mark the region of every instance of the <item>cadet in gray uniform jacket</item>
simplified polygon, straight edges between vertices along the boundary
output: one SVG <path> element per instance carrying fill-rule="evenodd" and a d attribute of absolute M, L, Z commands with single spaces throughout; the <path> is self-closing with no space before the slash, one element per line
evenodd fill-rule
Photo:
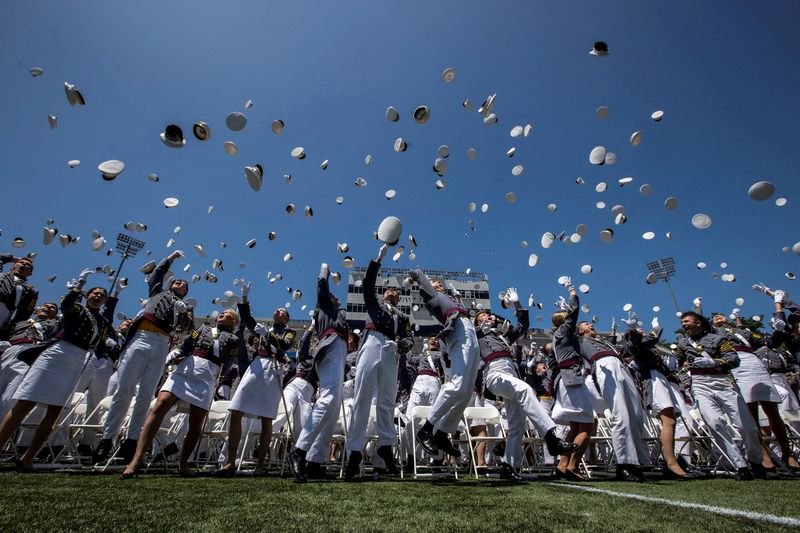
<path fill-rule="evenodd" d="M 382 301 L 378 300 L 374 291 L 381 261 L 390 245 L 383 244 L 375 261 L 370 262 L 362 284 L 367 316 L 364 334 L 357 359 L 352 416 L 345 447 L 349 454 L 345 480 L 353 480 L 359 473 L 373 396 L 373 391 L 377 390 L 376 407 L 376 428 L 379 436 L 377 454 L 385 463 L 387 471 L 391 474 L 399 474 L 391 447 L 396 441 L 396 430 L 393 422 L 398 386 L 398 364 L 400 355 L 409 351 L 414 341 L 409 318 L 398 309 L 399 297 L 396 288 L 389 288 L 384 292 Z"/>
<path fill-rule="evenodd" d="M 589 385 L 590 389 L 594 387 L 601 400 L 601 408 L 608 408 L 611 412 L 611 440 L 617 463 L 616 476 L 617 480 L 644 482 L 644 476 L 638 465 L 649 465 L 649 452 L 643 440 L 643 433 L 645 418 L 638 389 L 629 371 L 611 344 L 599 338 L 591 323 L 581 321 L 578 325 L 581 354 L 591 369 L 592 381 Z M 628 320 L 624 320 L 629 329 L 635 329 L 639 318 L 630 314 Z"/>
<path fill-rule="evenodd" d="M 553 340 L 550 348 L 557 364 L 553 376 L 553 387 L 556 400 L 551 416 L 555 422 L 569 425 L 569 431 L 566 437 L 567 441 L 578 445 L 576 452 L 568 456 L 561 456 L 555 471 L 556 477 L 577 481 L 586 480 L 579 472 L 578 462 L 589 443 L 589 436 L 592 430 L 594 418 L 587 386 L 583 377 L 583 367 L 578 338 L 575 334 L 580 307 L 579 297 L 568 277 L 564 285 L 570 296 L 569 303 L 561 297 L 558 303 L 561 310 L 553 314 L 551 319 L 554 329 Z"/>
<path fill-rule="evenodd" d="M 63 328 L 51 341 L 28 347 L 18 355 L 32 365 L 22 380 L 13 397 L 17 402 L 8 413 L 0 425 L 0 449 L 4 448 L 6 443 L 37 403 L 45 405 L 47 410 L 37 429 L 30 445 L 16 466 L 22 471 L 32 471 L 34 458 L 50 434 L 59 415 L 74 391 L 87 360 L 87 352 L 105 340 L 117 300 L 115 295 L 108 299 L 105 288 L 95 287 L 86 292 L 86 306 L 79 303 L 83 297 L 82 288 L 88 275 L 94 273 L 94 269 L 87 269 L 81 272 L 79 281 L 73 280 L 67 284 L 69 291 L 62 300 Z"/>
<path fill-rule="evenodd" d="M 0 272 L 0 340 L 7 340 L 15 323 L 26 320 L 31 316 L 35 308 L 38 297 L 38 292 L 32 285 L 27 282 L 27 278 L 33 273 L 33 263 L 29 257 L 16 257 L 11 254 L 4 253 L 0 255 L 0 266 L 9 263 L 14 263 L 11 272 Z"/>
<path fill-rule="evenodd" d="M 235 363 L 240 343 L 233 331 L 239 319 L 235 311 L 227 309 L 218 315 L 215 326 L 203 325 L 185 338 L 181 346 L 170 354 L 170 360 L 177 363 L 175 370 L 170 374 L 158 394 L 155 404 L 148 414 L 134 456 L 121 476 L 122 480 L 135 477 L 143 463 L 144 457 L 165 416 L 179 400 L 189 403 L 188 429 L 181 450 L 178 472 L 182 477 L 192 477 L 193 473 L 188 466 L 188 461 L 199 439 L 218 384 L 218 379 Z"/>
<path fill-rule="evenodd" d="M 93 460 L 98 463 L 107 457 L 112 447 L 112 441 L 120 431 L 131 401 L 136 392 L 136 400 L 128 423 L 127 438 L 122 447 L 123 457 L 132 458 L 140 432 L 164 369 L 169 348 L 170 334 L 177 325 L 191 322 L 186 305 L 181 299 L 188 293 L 188 283 L 181 279 L 174 280 L 166 290 L 163 286 L 166 275 L 173 261 L 183 256 L 182 252 L 176 250 L 162 261 L 148 277 L 148 301 L 143 313 L 135 319 L 128 333 L 118 368 L 118 388 L 113 396 L 103 431 L 103 437 L 96 450 Z"/>
<path fill-rule="evenodd" d="M 480 326 L 477 333 L 480 349 L 480 355 L 484 364 L 484 382 L 487 389 L 498 397 L 503 398 L 508 420 L 508 431 L 504 458 L 501 465 L 500 476 L 511 481 L 522 481 L 521 477 L 515 470 L 521 466 L 522 458 L 522 437 L 527 426 L 526 417 L 531 421 L 540 437 L 544 439 L 549 453 L 553 455 L 567 455 L 577 450 L 578 445 L 565 443 L 555 435 L 556 424 L 539 402 L 533 389 L 519 377 L 517 367 L 511 355 L 511 345 L 526 334 L 529 326 L 528 311 L 520 305 L 516 289 L 510 287 L 506 292 L 506 297 L 514 306 L 516 310 L 517 324 L 504 335 L 497 330 L 497 317 L 487 312 L 479 312 L 475 318 L 475 324 Z"/>
<path fill-rule="evenodd" d="M 752 480 L 754 476 L 764 479 L 767 475 L 763 466 L 757 425 L 750 415 L 745 402 L 731 378 L 730 369 L 738 365 L 739 359 L 731 342 L 727 339 L 711 332 L 711 325 L 705 317 L 692 311 L 681 314 L 681 324 L 686 336 L 678 339 L 679 348 L 687 354 L 687 361 L 692 380 L 691 389 L 701 415 L 714 439 L 728 458 L 738 470 L 737 480 Z M 750 464 L 749 468 L 723 418 L 724 414 L 728 416 L 733 426 L 740 430 Z"/>
<path fill-rule="evenodd" d="M 340 301 L 330 290 L 328 281 L 329 269 L 327 263 L 322 263 L 317 285 L 317 304 L 314 315 L 319 341 L 314 353 L 314 367 L 319 380 L 318 398 L 298 437 L 295 449 L 290 453 L 290 463 L 297 482 L 302 483 L 307 482 L 306 469 L 306 460 L 321 463 L 325 462 L 327 447 L 319 446 L 318 456 L 306 458 L 316 441 L 329 443 L 340 409 L 342 388 L 349 329 L 347 324 L 345 311 L 340 308 Z"/>
<path fill-rule="evenodd" d="M 0 421 L 14 404 L 12 397 L 25 374 L 30 366 L 16 356 L 26 348 L 51 339 L 56 334 L 60 327 L 60 321 L 58 317 L 58 305 L 54 303 L 45 303 L 38 308 L 33 317 L 23 321 L 14 322 L 9 341 L 10 346 L 3 351 L 0 366 L 0 393 L 2 397 L 0 404 Z"/>
<path fill-rule="evenodd" d="M 427 421 L 417 433 L 417 437 L 421 445 L 428 453 L 435 454 L 440 450 L 454 457 L 460 457 L 460 451 L 454 447 L 447 434 L 456 432 L 464 410 L 469 403 L 480 365 L 480 355 L 475 328 L 465 309 L 445 293 L 443 285 L 438 281 L 431 282 L 422 270 L 416 269 L 409 272 L 409 278 L 419 283 L 419 291 L 427 309 L 444 327 L 438 336 L 443 342 L 451 363 L 452 380 L 442 386 Z"/>

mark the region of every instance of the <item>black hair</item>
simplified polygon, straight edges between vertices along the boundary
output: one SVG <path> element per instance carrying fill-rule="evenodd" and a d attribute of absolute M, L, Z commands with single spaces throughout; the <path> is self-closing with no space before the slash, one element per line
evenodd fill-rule
<path fill-rule="evenodd" d="M 693 317 L 698 320 L 701 324 L 704 332 L 710 332 L 712 328 L 710 323 L 706 317 L 696 312 L 692 311 L 686 311 L 680 315 L 681 320 L 685 317 L 689 316 Z"/>

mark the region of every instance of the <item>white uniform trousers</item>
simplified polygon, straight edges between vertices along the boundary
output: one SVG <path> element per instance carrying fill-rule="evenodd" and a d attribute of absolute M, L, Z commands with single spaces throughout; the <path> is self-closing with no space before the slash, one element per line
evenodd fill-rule
<path fill-rule="evenodd" d="M 404 429 L 402 454 L 407 455 L 411 454 L 412 449 L 411 444 L 413 437 L 411 423 L 412 414 L 415 407 L 420 406 L 431 406 L 435 401 L 440 389 L 441 385 L 438 378 L 430 375 L 418 375 L 413 384 L 407 404 L 405 413 L 408 421 Z M 418 448 L 419 454 L 421 458 L 421 448 Z"/>
<path fill-rule="evenodd" d="M 395 425 L 393 421 L 398 387 L 398 367 L 397 344 L 376 330 L 367 330 L 367 336 L 359 351 L 356 371 L 353 408 L 346 444 L 347 451 L 362 451 L 365 443 L 373 396 L 373 391 L 376 391 L 376 428 L 378 437 L 377 446 L 393 445 L 397 442 Z"/>
<path fill-rule="evenodd" d="M 611 412 L 611 421 L 612 445 L 618 464 L 650 465 L 648 448 L 642 440 L 645 421 L 645 416 L 641 401 L 641 397 L 633 379 L 620 360 L 615 357 L 603 357 L 595 362 L 594 383 L 589 383 L 590 388 L 596 385 L 595 392 L 599 389 L 600 396 L 607 407 Z"/>
<path fill-rule="evenodd" d="M 3 397 L 0 401 L 0 422 L 5 416 L 5 414 L 17 403 L 12 398 L 29 367 L 29 365 L 21 361 L 17 357 L 18 353 L 24 348 L 30 347 L 30 344 L 21 344 L 11 346 L 2 352 L 2 358 L 0 361 L 0 393 Z"/>
<path fill-rule="evenodd" d="M 305 420 L 309 415 L 312 407 L 311 400 L 314 390 L 313 386 L 303 378 L 295 376 L 284 389 L 284 396 L 286 403 L 286 409 L 292 413 L 291 426 L 291 431 L 293 439 L 297 439 L 302 428 Z M 273 432 L 279 432 L 287 421 L 286 415 L 281 412 L 273 423 Z"/>
<path fill-rule="evenodd" d="M 786 375 L 785 373 L 771 373 L 770 378 L 781 400 L 779 409 L 783 411 L 800 411 L 800 402 L 798 402 L 798 398 L 787 381 Z"/>
<path fill-rule="evenodd" d="M 98 359 L 94 354 L 92 354 L 78 383 L 76 392 L 81 392 L 86 391 L 86 416 L 93 414 L 100 402 L 106 395 L 109 380 L 113 372 L 113 364 L 109 359 L 105 358 Z M 96 433 L 92 431 L 83 431 L 80 443 L 92 446 L 96 445 Z M 96 418 L 88 419 L 83 423 L 90 424 L 95 424 L 101 415 L 98 413 Z"/>
<path fill-rule="evenodd" d="M 322 463 L 326 460 L 329 448 L 331 436 L 341 408 L 341 394 L 344 375 L 346 352 L 346 343 L 344 339 L 337 337 L 318 357 L 314 364 L 319 380 L 319 388 L 317 400 L 314 404 L 310 414 L 306 419 L 296 443 L 296 447 L 307 452 L 306 459 L 310 461 Z M 316 440 L 317 445 L 312 452 L 311 448 Z"/>
<path fill-rule="evenodd" d="M 429 422 L 434 425 L 434 430 L 440 430 L 446 433 L 454 433 L 457 429 L 465 408 L 469 403 L 476 379 L 480 364 L 480 356 L 478 343 L 474 327 L 471 321 L 464 316 L 455 321 L 453 330 L 446 335 L 444 341 L 451 363 L 452 380 L 442 386 L 428 418 Z"/>
<path fill-rule="evenodd" d="M 727 414 L 733 426 L 738 429 L 741 434 L 745 447 L 747 459 L 753 463 L 762 464 L 762 455 L 757 426 L 749 412 L 746 403 L 729 376 L 719 375 L 693 375 L 692 380 L 692 392 L 703 420 L 710 430 L 712 437 L 737 468 L 747 467 L 748 465 L 734 441 L 733 435 L 723 418 Z"/>
<path fill-rule="evenodd" d="M 522 438 L 527 426 L 526 417 L 532 422 L 540 438 L 557 426 L 539 402 L 533 390 L 527 383 L 516 377 L 516 367 L 511 358 L 503 357 L 490 362 L 485 371 L 485 385 L 487 389 L 497 396 L 503 398 L 508 420 L 508 430 L 504 461 L 516 468 L 522 465 Z"/>
<path fill-rule="evenodd" d="M 127 439 L 138 439 L 141 430 L 164 369 L 169 349 L 169 337 L 150 331 L 139 330 L 134 335 L 121 357 L 118 369 L 118 387 L 113 396 L 103 433 L 103 439 L 113 439 L 119 432 L 135 392 L 136 398 L 127 431 Z"/>

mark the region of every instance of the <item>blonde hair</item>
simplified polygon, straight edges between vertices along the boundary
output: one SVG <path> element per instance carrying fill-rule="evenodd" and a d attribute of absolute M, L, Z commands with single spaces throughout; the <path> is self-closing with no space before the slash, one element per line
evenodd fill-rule
<path fill-rule="evenodd" d="M 568 314 L 568 311 L 558 311 L 553 313 L 551 318 L 553 327 L 557 328 L 561 326 L 564 322 Z"/>

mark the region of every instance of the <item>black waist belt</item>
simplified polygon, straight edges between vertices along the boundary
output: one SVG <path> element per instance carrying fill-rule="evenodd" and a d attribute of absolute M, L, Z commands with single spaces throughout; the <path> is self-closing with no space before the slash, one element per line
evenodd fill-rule
<path fill-rule="evenodd" d="M 395 332 L 388 332 L 377 328 L 374 323 L 370 323 L 365 326 L 365 330 L 375 331 L 380 333 L 385 336 L 390 340 L 394 341 L 396 338 Z"/>

